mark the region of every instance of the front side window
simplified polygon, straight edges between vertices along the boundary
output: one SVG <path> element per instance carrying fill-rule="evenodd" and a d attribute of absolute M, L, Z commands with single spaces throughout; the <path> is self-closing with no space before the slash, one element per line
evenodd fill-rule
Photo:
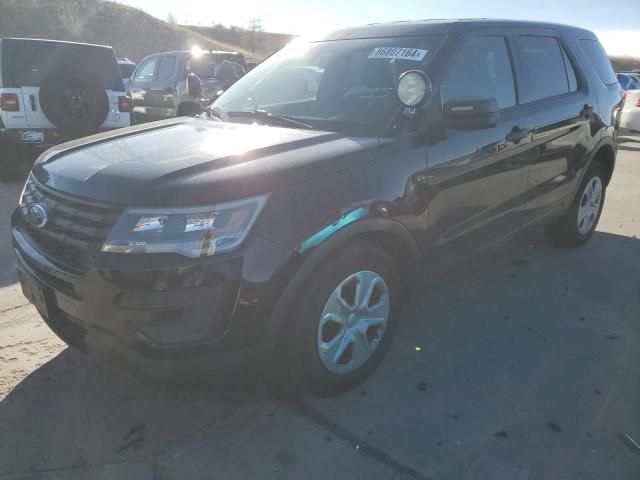
<path fill-rule="evenodd" d="M 441 88 L 442 101 L 445 102 L 456 99 L 469 98 L 476 98 L 480 99 L 493 98 L 497 100 L 499 108 L 505 109 L 516 105 L 516 93 L 514 76 L 509 53 L 505 38 L 501 36 L 482 36 L 469 39 L 459 53 Z"/>
<path fill-rule="evenodd" d="M 260 110 L 294 119 L 322 130 L 336 131 L 351 135 L 378 136 L 401 108 L 396 95 L 396 84 L 399 76 L 407 70 L 425 70 L 443 37 L 437 36 L 398 37 L 343 40 L 292 44 L 259 65 L 237 82 L 211 106 L 227 120 L 227 112 L 249 112 Z"/>
<path fill-rule="evenodd" d="M 569 71 L 571 72 L 572 84 L 576 84 L 575 75 L 570 62 L 565 64 L 565 55 L 557 39 L 553 37 L 535 36 L 520 36 L 520 43 L 524 62 L 528 73 L 529 83 L 529 100 L 534 101 L 569 93 L 570 91 Z"/>
<path fill-rule="evenodd" d="M 158 58 L 152 58 L 143 63 L 138 69 L 136 73 L 135 80 L 137 82 L 152 82 L 154 79 L 155 70 L 158 62 Z"/>
<path fill-rule="evenodd" d="M 170 80 L 173 76 L 175 68 L 176 58 L 175 56 L 165 56 L 160 59 L 158 70 L 158 75 L 157 77 L 158 81 L 163 81 Z"/>

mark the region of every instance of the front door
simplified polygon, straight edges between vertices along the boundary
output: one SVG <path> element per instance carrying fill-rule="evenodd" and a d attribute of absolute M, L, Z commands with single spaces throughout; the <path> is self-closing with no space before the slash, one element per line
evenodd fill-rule
<path fill-rule="evenodd" d="M 160 56 L 155 80 L 152 83 L 147 94 L 147 102 L 149 106 L 148 113 L 149 117 L 153 120 L 161 120 L 174 117 L 176 116 L 177 93 L 176 88 L 177 78 L 177 68 L 176 56 L 172 54 Z"/>
<path fill-rule="evenodd" d="M 160 57 L 155 56 L 144 60 L 137 68 L 132 78 L 132 82 L 130 87 L 130 91 L 134 105 L 133 112 L 136 123 L 148 122 L 154 119 L 152 111 L 151 98 L 149 93 L 155 80 Z"/>
<path fill-rule="evenodd" d="M 536 126 L 526 106 L 519 99 L 518 79 L 513 44 L 506 30 L 482 29 L 467 35 L 453 56 L 439 92 L 442 105 L 449 101 L 470 98 L 496 99 L 500 110 L 498 123 L 492 128 L 461 130 L 439 126 L 443 130 L 427 148 L 429 204 L 429 252 L 447 252 L 478 245 L 519 230 L 526 206 L 524 196 L 531 157 L 533 153 L 531 132 Z"/>

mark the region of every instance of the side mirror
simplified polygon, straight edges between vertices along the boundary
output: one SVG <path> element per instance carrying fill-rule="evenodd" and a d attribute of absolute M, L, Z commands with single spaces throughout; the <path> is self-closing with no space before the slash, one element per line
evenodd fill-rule
<path fill-rule="evenodd" d="M 496 98 L 467 99 L 461 98 L 448 101 L 443 106 L 443 115 L 446 128 L 461 130 L 470 130 L 485 129 L 495 127 L 499 121 L 499 107 Z"/>
<path fill-rule="evenodd" d="M 202 81 L 198 76 L 193 73 L 189 73 L 187 77 L 187 87 L 188 95 L 193 98 L 199 98 L 202 94 Z"/>

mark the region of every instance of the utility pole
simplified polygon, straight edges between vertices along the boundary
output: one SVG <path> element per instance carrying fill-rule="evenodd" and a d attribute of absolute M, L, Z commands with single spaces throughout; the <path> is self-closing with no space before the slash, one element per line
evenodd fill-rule
<path fill-rule="evenodd" d="M 255 17 L 249 21 L 250 43 L 249 47 L 251 51 L 256 51 L 256 32 L 262 32 L 263 30 L 260 17 Z"/>

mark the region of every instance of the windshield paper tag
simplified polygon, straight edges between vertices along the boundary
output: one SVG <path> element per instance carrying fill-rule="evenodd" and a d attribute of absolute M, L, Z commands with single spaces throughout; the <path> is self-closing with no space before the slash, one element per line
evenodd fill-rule
<path fill-rule="evenodd" d="M 428 52 L 428 50 L 424 50 L 412 48 L 390 47 L 377 47 L 369 54 L 368 58 L 395 59 L 411 60 L 421 62 Z"/>

